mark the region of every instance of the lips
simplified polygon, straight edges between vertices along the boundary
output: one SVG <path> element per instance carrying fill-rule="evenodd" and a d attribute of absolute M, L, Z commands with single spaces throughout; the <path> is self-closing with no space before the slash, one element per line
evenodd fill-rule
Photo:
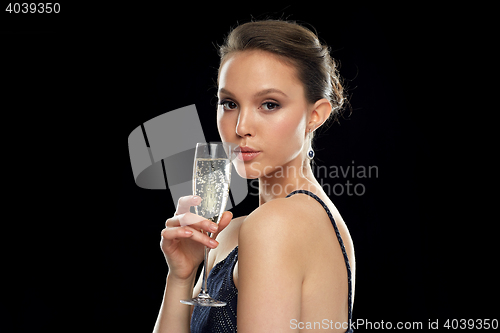
<path fill-rule="evenodd" d="M 242 153 L 254 153 L 259 152 L 259 151 L 250 147 L 244 146 L 245 147 L 239 146 L 235 148 L 235 152 Z"/>
<path fill-rule="evenodd" d="M 239 146 L 235 148 L 235 152 L 238 153 L 237 158 L 244 161 L 249 161 L 253 159 L 258 156 L 261 152 L 257 150 L 247 146 L 241 147 L 243 146 Z"/>

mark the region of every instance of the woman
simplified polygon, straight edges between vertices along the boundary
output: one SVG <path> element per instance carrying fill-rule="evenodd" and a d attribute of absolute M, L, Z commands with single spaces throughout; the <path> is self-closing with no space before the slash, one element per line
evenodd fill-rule
<path fill-rule="evenodd" d="M 218 77 L 218 94 L 217 125 L 222 141 L 238 145 L 241 152 L 234 164 L 239 175 L 251 179 L 259 178 L 259 206 L 250 215 L 234 218 L 231 212 L 225 212 L 218 225 L 207 220 L 188 225 L 189 207 L 200 203 L 200 198 L 193 196 L 181 197 L 175 216 L 167 220 L 166 227 L 162 232 L 161 247 L 169 267 L 164 298 L 155 327 L 154 332 L 214 332 L 253 332 L 325 331 L 345 331 L 349 329 L 354 293 L 355 261 L 352 241 L 343 219 L 312 173 L 310 162 L 314 154 L 311 145 L 313 133 L 327 120 L 337 115 L 344 101 L 336 69 L 327 47 L 322 45 L 311 31 L 293 22 L 268 20 L 243 24 L 233 30 L 220 50 L 221 59 Z M 201 287 L 201 277 L 193 288 L 197 268 L 202 261 L 204 244 L 211 248 L 207 267 L 212 270 L 208 283 L 210 296 L 228 303 L 224 308 L 192 307 L 181 304 L 179 300 L 198 295 Z M 199 230 L 211 230 L 217 240 L 211 239 Z"/>

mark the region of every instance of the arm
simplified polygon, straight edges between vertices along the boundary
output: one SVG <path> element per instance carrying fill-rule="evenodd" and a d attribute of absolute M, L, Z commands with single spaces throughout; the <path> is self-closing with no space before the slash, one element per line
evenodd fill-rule
<path fill-rule="evenodd" d="M 163 300 L 156 323 L 154 328 L 153 333 L 182 332 L 190 332 L 190 321 L 192 310 L 192 306 L 188 306 L 180 303 L 180 299 L 188 299 L 192 297 L 193 287 L 195 276 L 193 276 L 186 280 L 180 280 L 168 273 L 166 281 L 166 285 Z"/>
<path fill-rule="evenodd" d="M 295 319 L 300 320 L 302 282 L 305 274 L 303 262 L 304 257 L 301 236 L 304 227 L 299 209 L 290 205 L 291 201 L 276 199 L 260 207 L 249 216 L 242 225 L 239 233 L 238 276 L 238 332 L 290 332 L 290 320 Z"/>
<path fill-rule="evenodd" d="M 212 230 L 214 238 L 228 225 L 232 218 L 232 213 L 224 211 L 218 225 L 197 215 L 189 213 L 189 206 L 199 204 L 199 199 L 188 196 L 180 198 L 175 216 L 167 220 L 166 227 L 161 233 L 161 247 L 169 268 L 163 300 L 153 331 L 154 333 L 183 332 L 189 332 L 192 307 L 181 303 L 180 299 L 188 299 L 192 297 L 194 280 L 198 266 L 203 260 L 203 249 L 204 245 L 212 249 L 218 246 L 218 242 L 214 241 L 199 230 Z"/>
<path fill-rule="evenodd" d="M 203 275 L 200 275 L 196 284 L 193 289 L 193 285 L 195 278 L 195 274 L 187 280 L 177 279 L 171 274 L 167 274 L 166 285 L 163 298 L 158 317 L 153 330 L 153 333 L 169 332 L 190 332 L 190 323 L 191 317 L 194 307 L 180 303 L 180 299 L 188 299 L 196 296 L 200 293 L 203 277 Z"/>

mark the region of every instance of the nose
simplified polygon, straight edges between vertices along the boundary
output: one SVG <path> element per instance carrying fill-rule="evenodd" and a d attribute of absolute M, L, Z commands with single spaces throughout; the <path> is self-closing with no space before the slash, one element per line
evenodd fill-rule
<path fill-rule="evenodd" d="M 236 134 L 241 137 L 250 136 L 254 136 L 253 116 L 251 110 L 242 108 L 239 113 L 236 128 Z"/>

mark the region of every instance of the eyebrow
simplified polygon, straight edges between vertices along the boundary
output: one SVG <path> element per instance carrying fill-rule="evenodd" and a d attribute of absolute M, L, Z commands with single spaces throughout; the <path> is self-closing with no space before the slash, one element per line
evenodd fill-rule
<path fill-rule="evenodd" d="M 272 93 L 277 93 L 283 95 L 284 97 L 288 97 L 284 92 L 278 89 L 274 88 L 268 88 L 270 89 L 265 89 L 261 91 L 254 94 L 254 97 L 258 97 Z M 234 93 L 233 95 L 231 92 L 224 88 L 220 88 L 219 90 L 219 94 L 226 94 L 226 95 L 234 97 Z"/>

